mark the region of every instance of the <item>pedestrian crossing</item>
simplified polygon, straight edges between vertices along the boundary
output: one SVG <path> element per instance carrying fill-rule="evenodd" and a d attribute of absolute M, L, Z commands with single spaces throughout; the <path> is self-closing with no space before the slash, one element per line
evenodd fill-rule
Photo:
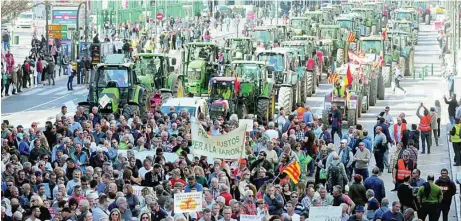
<path fill-rule="evenodd" d="M 82 85 L 83 86 L 75 86 L 73 87 L 74 91 L 69 91 L 66 86 L 41 86 L 30 89 L 27 91 L 20 94 L 20 95 L 25 96 L 32 96 L 30 95 L 39 96 L 63 96 L 68 94 L 77 95 L 84 95 L 88 94 L 88 91 L 86 87 Z"/>

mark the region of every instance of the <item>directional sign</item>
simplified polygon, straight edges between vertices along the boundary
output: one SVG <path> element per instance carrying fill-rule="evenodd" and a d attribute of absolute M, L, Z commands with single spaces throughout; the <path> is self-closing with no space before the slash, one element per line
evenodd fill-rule
<path fill-rule="evenodd" d="M 67 39 L 67 33 L 65 32 L 49 32 L 49 38 L 62 39 Z"/>
<path fill-rule="evenodd" d="M 53 25 L 49 25 L 48 28 L 51 31 L 67 31 L 67 25 L 63 25 L 57 24 L 59 25 L 55 24 L 51 24 Z"/>
<path fill-rule="evenodd" d="M 156 19 L 160 21 L 163 20 L 164 16 L 163 14 L 159 12 L 159 13 L 156 14 Z"/>

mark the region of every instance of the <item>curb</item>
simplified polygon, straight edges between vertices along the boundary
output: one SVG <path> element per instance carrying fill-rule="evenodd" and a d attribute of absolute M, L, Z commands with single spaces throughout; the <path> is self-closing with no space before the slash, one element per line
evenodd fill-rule
<path fill-rule="evenodd" d="M 458 190 L 459 185 L 456 182 L 456 172 L 455 174 L 453 173 L 454 163 L 452 159 L 453 159 L 454 155 L 453 147 L 449 141 L 449 131 L 450 127 L 447 123 L 446 128 L 447 126 L 447 144 L 449 157 L 450 165 L 450 171 L 451 175 L 450 178 L 454 181 L 457 188 L 457 193 L 459 189 Z M 455 212 L 456 218 L 457 221 L 461 221 L 461 213 L 460 215 L 461 207 L 461 194 L 459 193 L 458 193 L 454 195 Z"/>

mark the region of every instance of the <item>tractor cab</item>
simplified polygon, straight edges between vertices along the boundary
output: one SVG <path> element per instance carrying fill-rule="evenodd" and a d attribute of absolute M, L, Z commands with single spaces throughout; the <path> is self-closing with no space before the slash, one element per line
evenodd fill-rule
<path fill-rule="evenodd" d="M 360 18 L 354 14 L 346 14 L 348 15 L 343 15 L 335 19 L 335 24 L 339 26 L 342 32 L 348 34 L 349 32 L 353 32 L 355 36 L 360 36 Z"/>
<path fill-rule="evenodd" d="M 225 50 L 231 60 L 243 60 L 245 55 L 250 55 L 250 57 L 253 53 L 253 41 L 251 38 L 247 37 L 236 37 L 234 38 L 229 38 L 225 39 Z"/>
<path fill-rule="evenodd" d="M 238 83 L 235 82 L 238 81 L 238 78 L 232 77 L 212 77 L 210 84 L 210 89 L 209 105 L 210 109 L 209 111 L 211 119 L 215 119 L 219 117 L 219 116 L 223 117 L 227 119 L 230 115 L 236 111 L 235 102 L 236 98 L 238 94 Z"/>
<path fill-rule="evenodd" d="M 273 45 L 275 41 L 277 35 L 276 30 L 274 27 L 261 26 L 259 27 L 254 28 L 251 34 L 251 38 L 254 40 L 255 48 L 260 48 L 267 49 L 272 48 Z"/>
<path fill-rule="evenodd" d="M 313 27 L 317 25 L 324 24 L 323 16 L 323 12 L 321 11 L 307 11 L 304 15 L 304 17 L 307 17 L 313 22 L 311 23 L 312 27 Z"/>
<path fill-rule="evenodd" d="M 201 94 L 208 94 L 208 81 L 212 74 L 216 74 L 218 70 L 218 65 L 216 62 L 218 58 L 218 47 L 215 43 L 205 42 L 195 42 L 187 44 L 187 51 L 185 56 L 185 61 L 183 67 L 184 74 L 185 78 L 185 89 L 186 93 L 195 94 L 193 95 L 201 96 Z"/>
<path fill-rule="evenodd" d="M 288 39 L 288 26 L 283 24 L 279 24 L 277 25 L 268 25 L 268 27 L 274 27 L 275 29 L 275 41 L 279 43 L 284 40 Z"/>
<path fill-rule="evenodd" d="M 367 56 L 370 55 L 375 55 L 379 56 L 383 48 L 383 41 L 381 36 L 373 36 L 369 37 L 364 37 L 360 39 L 358 46 L 358 51 L 361 52 L 365 53 Z"/>
<path fill-rule="evenodd" d="M 310 17 L 294 17 L 290 19 L 291 36 L 298 36 L 307 34 L 311 34 L 311 36 L 314 32 L 312 25 L 313 22 Z"/>

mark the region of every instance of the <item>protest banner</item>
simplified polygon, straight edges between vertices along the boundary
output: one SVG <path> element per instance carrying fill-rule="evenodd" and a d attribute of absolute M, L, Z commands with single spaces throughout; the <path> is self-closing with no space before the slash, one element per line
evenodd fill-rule
<path fill-rule="evenodd" d="M 174 213 L 184 213 L 201 211 L 202 209 L 203 192 L 191 192 L 189 193 L 178 193 L 174 194 Z"/>
<path fill-rule="evenodd" d="M 322 207 L 310 207 L 309 216 L 309 220 L 312 221 L 341 221 L 342 210 L 341 206 L 326 206 Z"/>
<path fill-rule="evenodd" d="M 263 217 L 264 216 L 250 215 L 240 214 L 240 221 L 261 221 Z"/>
<path fill-rule="evenodd" d="M 153 159 L 154 159 L 155 153 L 155 151 L 144 150 L 142 151 L 134 151 L 135 157 L 140 160 L 143 161 L 148 156 L 149 156 Z M 165 161 L 168 162 L 175 162 L 179 157 L 176 153 L 172 153 L 164 152 Z M 214 158 L 210 157 L 207 157 L 207 161 L 209 164 L 213 164 L 214 162 Z M 190 154 L 187 155 L 187 156 L 189 160 L 193 162 L 194 160 L 194 155 Z M 127 154 L 127 150 L 118 150 L 118 153 L 125 153 L 125 155 Z"/>
<path fill-rule="evenodd" d="M 245 157 L 244 149 L 246 126 L 240 126 L 236 129 L 230 132 L 225 135 L 217 136 L 209 136 L 205 130 L 203 129 L 202 125 L 198 123 L 197 119 L 193 118 L 191 127 L 192 137 L 192 146 L 190 147 L 191 151 L 194 155 L 199 156 L 203 155 L 209 157 L 224 159 L 239 159 Z"/>

